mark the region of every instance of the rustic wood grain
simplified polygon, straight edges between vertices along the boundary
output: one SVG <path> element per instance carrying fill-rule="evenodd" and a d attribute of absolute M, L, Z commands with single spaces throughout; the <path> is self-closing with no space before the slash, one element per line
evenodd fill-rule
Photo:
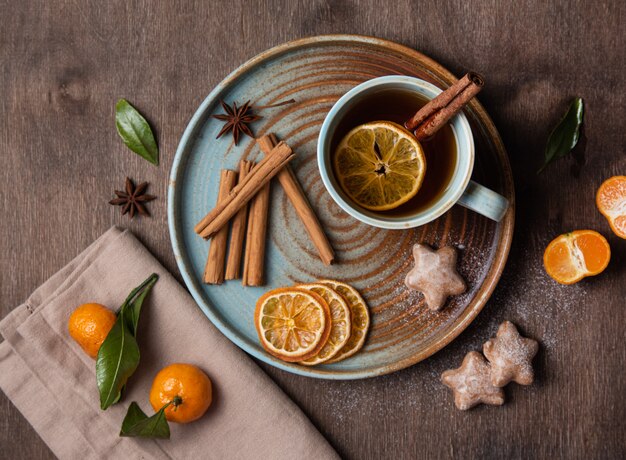
<path fill-rule="evenodd" d="M 189 118 L 212 87 L 245 59 L 286 40 L 323 33 L 361 33 L 395 40 L 433 57 L 458 75 L 471 68 L 483 73 L 488 84 L 479 97 L 499 128 L 508 149 L 516 181 L 517 201 L 516 233 L 508 265 L 496 293 L 474 323 L 455 342 L 425 362 L 389 376 L 357 382 L 335 382 L 306 379 L 261 365 L 296 402 L 344 458 L 623 458 L 626 454 L 625 350 L 626 296 L 626 242 L 614 236 L 592 202 L 595 191 L 604 178 L 626 171 L 624 132 L 626 54 L 624 30 L 625 2 L 456 1 L 442 2 L 315 1 L 111 2 L 56 1 L 42 2 L 0 0 L 0 202 L 2 206 L 0 252 L 1 316 L 5 315 L 33 290 L 113 224 L 128 226 L 177 277 L 166 224 L 166 186 L 175 148 Z M 458 412 L 437 377 L 445 369 L 458 366 L 465 352 L 479 348 L 503 319 L 511 319 L 528 335 L 542 342 L 534 386 L 507 386 L 507 405 Z M 541 268 L 542 249 L 556 234 L 577 228 L 595 228 L 607 236 L 614 254 L 606 273 L 575 286 L 562 288 L 547 280 Z M 114 129 L 114 103 L 119 97 L 126 97 L 154 123 L 161 148 L 161 167 L 154 167 L 125 149 Z M 575 155 L 549 167 L 540 177 L 535 175 L 549 131 L 575 94 L 586 100 L 585 138 Z M 0 398 L 0 446 L 3 458 L 49 458 L 53 455 L 3 394 Z M 160 197 L 149 205 L 153 218 L 130 221 L 107 203 L 114 188 L 122 187 L 125 175 L 151 182 L 150 192 Z"/>

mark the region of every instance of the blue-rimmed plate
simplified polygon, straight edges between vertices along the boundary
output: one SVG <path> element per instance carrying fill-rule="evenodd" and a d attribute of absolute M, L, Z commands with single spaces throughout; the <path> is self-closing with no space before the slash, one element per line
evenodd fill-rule
<path fill-rule="evenodd" d="M 492 122 L 478 101 L 474 100 L 465 110 L 473 130 L 476 146 L 476 160 L 472 178 L 509 199 L 512 207 L 499 224 L 457 206 L 430 224 L 411 230 L 383 230 L 360 223 L 341 210 L 324 190 L 316 165 L 316 143 L 319 130 L 326 114 L 341 95 L 361 82 L 378 76 L 397 74 L 416 76 L 443 88 L 455 80 L 453 75 L 431 59 L 409 48 L 381 39 L 349 35 L 334 35 L 308 38 L 284 44 L 262 53 L 239 67 L 213 90 L 194 114 L 182 137 L 173 163 L 168 194 L 168 214 L 171 239 L 177 263 L 187 286 L 204 313 L 234 343 L 258 359 L 290 372 L 319 378 L 350 379 L 380 375 L 407 367 L 433 354 L 454 339 L 475 317 L 489 298 L 503 270 L 512 238 L 514 218 L 514 193 L 511 171 L 504 147 Z M 266 105 L 292 98 L 296 100 L 295 104 L 259 111 L 263 118 L 251 125 L 256 135 L 273 132 L 291 145 L 298 156 L 291 164 L 328 234 L 337 254 L 337 262 L 330 267 L 324 266 L 279 185 L 273 182 L 271 198 L 266 267 L 267 286 L 260 288 L 242 287 L 238 280 L 215 286 L 204 285 L 202 280 L 209 244 L 193 232 L 194 225 L 215 205 L 221 168 L 235 168 L 240 158 L 261 159 L 254 141 L 244 136 L 236 147 L 229 136 L 215 139 L 223 123 L 210 116 L 222 112 L 219 101 Z M 366 346 L 353 357 L 335 364 L 307 367 L 280 361 L 266 353 L 259 343 L 253 320 L 256 299 L 268 289 L 303 282 L 310 282 L 319 278 L 334 278 L 350 283 L 360 290 L 370 306 L 372 323 Z M 468 293 L 451 299 L 443 312 L 432 312 L 426 307 L 420 294 L 405 290 L 403 280 L 412 263 L 410 248 L 416 242 L 425 242 L 434 246 L 453 245 L 460 249 L 459 271 L 469 284 Z"/>

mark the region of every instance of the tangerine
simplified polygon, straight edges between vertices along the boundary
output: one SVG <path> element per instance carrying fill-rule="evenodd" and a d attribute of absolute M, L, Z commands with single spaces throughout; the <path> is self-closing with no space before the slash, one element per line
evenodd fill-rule
<path fill-rule="evenodd" d="M 621 238 L 626 239 L 626 176 L 613 176 L 602 183 L 597 192 L 596 197 L 596 203 L 599 210 L 607 219 L 611 228 L 616 235 Z"/>
<path fill-rule="evenodd" d="M 68 323 L 68 328 L 70 336 L 74 339 L 89 356 L 95 359 L 101 346 L 116 320 L 115 313 L 103 305 L 95 303 L 86 303 L 76 308 L 70 316 Z"/>
<path fill-rule="evenodd" d="M 605 238 L 597 232 L 592 230 L 578 230 L 558 236 L 549 244 L 544 253 L 544 266 L 548 274 L 559 283 L 568 285 L 573 284 L 588 276 L 593 276 L 602 272 L 608 265 L 611 253 L 609 244 Z"/>
<path fill-rule="evenodd" d="M 150 402 L 155 412 L 159 411 L 163 406 L 168 405 L 164 412 L 167 420 L 178 423 L 188 423 L 196 420 L 204 414 L 212 403 L 212 385 L 208 376 L 195 365 L 180 363 L 175 363 L 164 368 L 155 376 L 150 393 Z"/>

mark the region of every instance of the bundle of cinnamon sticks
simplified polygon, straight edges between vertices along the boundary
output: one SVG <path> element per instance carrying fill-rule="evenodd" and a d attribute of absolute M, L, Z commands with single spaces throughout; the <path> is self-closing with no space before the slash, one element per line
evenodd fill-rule
<path fill-rule="evenodd" d="M 264 264 L 270 193 L 270 180 L 276 176 L 318 251 L 322 261 L 329 266 L 334 259 L 334 252 L 317 217 L 295 175 L 287 163 L 296 156 L 285 142 L 279 142 L 272 133 L 256 140 L 265 157 L 257 164 L 243 159 L 239 164 L 239 172 L 226 169 L 221 172 L 220 183 L 217 204 L 194 228 L 195 232 L 206 239 L 212 238 L 204 274 L 204 282 L 210 284 L 220 284 L 226 280 L 237 279 L 241 273 L 243 286 L 259 286 L 264 284 Z M 243 257 L 243 272 L 240 270 Z M 228 237 L 230 223 L 230 240 Z"/>
<path fill-rule="evenodd" d="M 243 160 L 239 163 L 239 171 L 222 170 L 217 205 L 193 229 L 205 239 L 212 239 L 204 275 L 204 283 L 217 284 L 242 276 L 242 284 L 248 286 L 259 286 L 264 284 L 264 263 L 270 194 L 270 180 L 276 176 L 315 246 L 322 261 L 328 265 L 334 261 L 334 252 L 300 184 L 288 164 L 295 156 L 290 147 L 284 142 L 279 142 L 272 133 L 256 140 L 265 157 L 257 164 Z M 471 100 L 483 88 L 484 80 L 480 75 L 470 72 L 423 107 L 404 124 L 420 141 L 428 138 L 443 126 Z M 243 257 L 243 272 L 240 270 Z"/>

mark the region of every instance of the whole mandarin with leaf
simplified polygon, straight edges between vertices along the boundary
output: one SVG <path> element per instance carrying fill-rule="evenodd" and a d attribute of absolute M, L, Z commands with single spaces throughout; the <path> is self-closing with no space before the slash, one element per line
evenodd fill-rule
<path fill-rule="evenodd" d="M 190 364 L 176 363 L 168 366 L 159 371 L 153 382 L 150 394 L 150 402 L 154 410 L 159 411 L 163 406 L 170 404 L 165 410 L 165 416 L 168 421 L 179 423 L 188 423 L 196 420 L 202 416 L 212 403 L 212 385 L 208 376 L 199 368 Z"/>
<path fill-rule="evenodd" d="M 86 303 L 76 308 L 70 316 L 68 323 L 68 328 L 70 336 L 74 339 L 89 356 L 95 359 L 102 344 L 116 321 L 116 314 L 111 310 L 101 304 L 93 303 Z"/>

